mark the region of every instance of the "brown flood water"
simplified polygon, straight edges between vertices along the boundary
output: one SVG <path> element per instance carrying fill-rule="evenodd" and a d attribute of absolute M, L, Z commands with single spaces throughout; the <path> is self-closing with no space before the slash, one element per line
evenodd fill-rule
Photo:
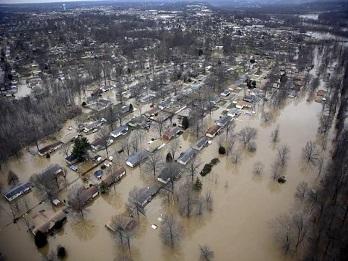
<path fill-rule="evenodd" d="M 213 212 L 183 220 L 184 236 L 177 250 L 170 250 L 161 243 L 158 230 L 153 230 L 150 224 L 159 224 L 158 218 L 164 211 L 165 207 L 159 195 L 146 207 L 146 217 L 141 217 L 140 228 L 136 237 L 132 242 L 132 257 L 136 260 L 198 260 L 199 256 L 198 245 L 208 244 L 214 251 L 216 260 L 283 260 L 283 257 L 277 248 L 272 237 L 271 223 L 274 218 L 289 211 L 294 202 L 294 194 L 298 183 L 302 181 L 314 182 L 317 175 L 301 170 L 301 150 L 308 140 L 316 140 L 316 133 L 321 105 L 313 102 L 308 104 L 304 98 L 300 101 L 292 101 L 278 113 L 274 122 L 266 126 L 255 116 L 237 121 L 237 130 L 247 125 L 258 128 L 257 141 L 257 151 L 252 155 L 243 154 L 241 162 L 235 167 L 227 157 L 219 157 L 221 161 L 210 174 L 201 179 L 203 183 L 203 193 L 210 190 L 214 198 Z M 152 177 L 142 172 L 140 167 L 133 170 L 128 168 L 126 177 L 116 187 L 116 191 L 111 190 L 109 194 L 101 196 L 86 209 L 84 221 L 70 214 L 62 231 L 49 239 L 49 247 L 39 251 L 35 247 L 31 235 L 27 232 L 23 221 L 4 227 L 10 220 L 10 216 L 1 210 L 0 251 L 11 260 L 40 260 L 42 254 L 46 254 L 60 244 L 64 245 L 68 252 L 68 260 L 112 260 L 120 256 L 121 251 L 113 237 L 104 226 L 111 216 L 122 212 L 130 190 L 136 185 L 141 187 L 152 181 Z M 276 125 L 280 126 L 280 144 L 287 144 L 290 149 L 290 157 L 286 172 L 287 182 L 281 185 L 271 181 L 270 167 L 276 155 L 276 150 L 270 143 L 270 135 Z M 10 169 L 20 174 L 22 180 L 28 179 L 32 174 L 45 168 L 49 162 L 63 162 L 63 152 L 55 152 L 49 160 L 25 153 L 19 160 L 14 159 L 2 168 L 3 173 Z M 203 164 L 217 156 L 217 137 L 211 145 L 199 154 L 200 160 Z M 252 173 L 253 164 L 260 160 L 265 164 L 264 176 L 255 178 Z M 187 148 L 195 140 L 184 133 L 181 149 Z M 77 175 L 69 170 L 69 179 L 73 180 Z M 213 113 L 212 118 L 217 118 L 221 110 Z"/>
<path fill-rule="evenodd" d="M 245 126 L 257 127 L 257 151 L 253 154 L 241 152 L 241 162 L 237 165 L 233 165 L 228 157 L 218 155 L 217 137 L 210 146 L 199 153 L 200 162 L 205 163 L 218 156 L 221 162 L 213 168 L 212 172 L 201 179 L 203 184 L 203 194 L 210 190 L 214 200 L 213 211 L 198 217 L 180 218 L 185 232 L 178 248 L 171 250 L 163 245 L 159 236 L 160 229 L 152 230 L 151 224 L 160 225 L 158 218 L 165 213 L 167 206 L 160 194 L 146 206 L 146 217 L 140 216 L 140 227 L 136 237 L 130 242 L 133 260 L 199 260 L 198 245 L 207 245 L 215 252 L 215 260 L 265 260 L 270 261 L 285 260 L 276 245 L 272 235 L 272 220 L 278 216 L 287 213 L 294 205 L 294 194 L 299 183 L 303 181 L 316 183 L 316 175 L 313 171 L 301 169 L 301 152 L 306 142 L 310 140 L 318 141 L 317 132 L 322 105 L 314 102 L 309 103 L 303 98 L 290 100 L 284 108 L 273 113 L 274 119 L 269 124 L 262 123 L 259 110 L 252 116 L 244 116 L 237 120 L 236 132 Z M 122 251 L 111 233 L 105 228 L 105 224 L 112 216 L 123 212 L 129 191 L 135 186 L 142 187 L 153 182 L 153 177 L 143 172 L 143 167 L 133 169 L 127 168 L 127 176 L 106 195 L 99 196 L 85 211 L 85 219 L 69 214 L 68 221 L 60 232 L 49 238 L 49 246 L 38 251 L 31 236 L 27 231 L 23 219 L 16 224 L 12 224 L 8 204 L 1 198 L 0 203 L 0 251 L 10 260 L 40 260 L 59 244 L 67 248 L 68 256 L 65 260 L 119 260 Z M 18 159 L 14 158 L 1 167 L 0 179 L 5 182 L 6 173 L 11 169 L 20 176 L 20 181 L 27 181 L 32 174 L 40 172 L 51 163 L 58 163 L 64 165 L 64 154 L 62 150 L 52 154 L 50 159 L 33 156 L 25 150 Z M 284 185 L 271 181 L 271 166 L 276 156 L 276 148 L 270 142 L 270 134 L 278 124 L 280 128 L 280 141 L 277 146 L 285 144 L 290 147 L 290 155 L 285 174 L 288 180 Z M 192 134 L 184 133 L 180 138 L 183 151 L 196 141 Z M 265 166 L 263 177 L 256 177 L 252 174 L 253 164 L 260 160 Z M 74 126 L 75 122 L 69 121 L 61 132 L 58 139 L 69 140 L 74 134 L 74 130 L 66 135 L 69 126 Z M 207 117 L 206 122 L 211 123 L 220 116 L 223 107 Z M 27 195 L 27 205 L 32 206 L 38 202 L 34 192 Z M 69 183 L 79 177 L 76 173 L 68 170 Z M 49 203 L 44 203 L 34 209 L 48 207 Z M 146 134 L 144 140 L 148 141 L 152 134 Z M 60 198 L 65 198 L 67 194 L 64 190 Z M 100 154 L 106 156 L 103 150 Z"/>

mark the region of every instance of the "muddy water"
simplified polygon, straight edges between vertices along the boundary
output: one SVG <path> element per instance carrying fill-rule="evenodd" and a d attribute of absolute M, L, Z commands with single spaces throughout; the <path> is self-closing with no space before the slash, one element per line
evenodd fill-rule
<path fill-rule="evenodd" d="M 262 123 L 260 115 L 261 108 L 256 108 L 256 114 L 242 116 L 237 120 L 236 132 L 245 126 L 257 127 L 257 151 L 253 154 L 241 151 L 241 162 L 235 166 L 228 157 L 218 155 L 217 138 L 198 155 L 203 164 L 218 156 L 221 162 L 213 168 L 213 172 L 201 179 L 203 184 L 203 193 L 211 191 L 214 201 L 213 212 L 189 219 L 179 218 L 184 228 L 184 235 L 178 248 L 172 251 L 162 245 L 159 235 L 159 229 L 153 231 L 151 224 L 159 224 L 158 217 L 166 211 L 167 206 L 159 195 L 146 207 L 146 217 L 140 217 L 140 229 L 131 243 L 133 260 L 198 260 L 199 255 L 198 246 L 206 244 L 215 252 L 216 260 L 284 260 L 273 240 L 271 225 L 274 218 L 289 211 L 293 204 L 296 187 L 301 181 L 316 182 L 316 174 L 309 170 L 303 170 L 301 166 L 301 151 L 308 140 L 317 140 L 318 121 L 322 104 L 306 102 L 306 97 L 288 101 L 283 109 L 273 111 L 274 120 L 267 124 Z M 127 168 L 127 176 L 106 195 L 99 196 L 84 212 L 84 220 L 71 213 L 62 231 L 49 238 L 49 246 L 38 251 L 22 219 L 16 224 L 11 224 L 11 215 L 7 205 L 2 198 L 0 202 L 0 252 L 4 253 L 10 260 L 39 260 L 53 250 L 60 244 L 66 247 L 68 254 L 67 260 L 112 260 L 121 256 L 122 251 L 109 231 L 105 229 L 105 224 L 112 216 L 123 212 L 127 201 L 129 191 L 135 186 L 144 187 L 154 182 L 152 175 L 146 174 L 143 167 L 133 169 Z M 63 150 L 53 153 L 49 159 L 33 155 L 24 149 L 22 154 L 18 159 L 14 158 L 1 167 L 0 178 L 5 184 L 5 174 L 11 169 L 19 175 L 21 181 L 27 181 L 32 174 L 40 172 L 52 163 L 58 163 L 63 166 L 65 156 Z M 285 144 L 290 147 L 290 156 L 286 171 L 287 182 L 281 185 L 271 180 L 271 166 L 276 156 L 276 147 Z M 77 133 L 68 128 L 77 126 L 74 121 L 68 121 L 58 136 L 60 140 L 68 140 Z M 197 140 L 192 134 L 184 133 L 181 137 L 181 152 L 190 146 Z M 270 145 L 270 134 L 278 124 L 280 128 L 280 141 L 277 146 Z M 260 160 L 265 166 L 264 174 L 260 177 L 254 177 L 252 173 L 253 165 Z M 230 102 L 223 107 L 205 118 L 206 125 L 212 124 Z M 38 201 L 34 193 L 29 193 L 28 202 L 33 207 Z M 78 178 L 76 173 L 68 170 L 68 181 L 70 182 Z M 314 54 L 316 63 L 320 62 L 319 52 L 315 49 Z M 48 207 L 48 202 L 36 207 L 34 211 Z M 146 143 L 153 133 L 147 133 L 143 139 Z M 61 198 L 66 198 L 67 191 L 63 191 Z M 105 152 L 101 150 L 100 154 L 105 156 Z M 311 73 L 316 73 L 316 67 Z"/>
<path fill-rule="evenodd" d="M 241 164 L 233 165 L 227 157 L 220 157 L 221 162 L 213 168 L 212 173 L 202 179 L 204 191 L 211 191 L 214 198 L 214 211 L 198 218 L 183 219 L 184 235 L 179 248 L 173 251 L 163 246 L 159 237 L 159 229 L 153 231 L 151 224 L 159 224 L 157 219 L 164 211 L 165 205 L 159 196 L 146 207 L 146 217 L 140 217 L 141 228 L 132 243 L 132 255 L 135 260 L 197 260 L 199 256 L 198 244 L 208 244 L 215 252 L 216 260 L 279 260 L 283 259 L 275 245 L 272 237 L 271 222 L 273 218 L 288 211 L 293 204 L 293 197 L 297 184 L 303 180 L 314 182 L 315 174 L 301 170 L 300 163 L 301 151 L 306 141 L 315 139 L 321 105 L 316 103 L 308 103 L 303 99 L 289 104 L 278 113 L 272 124 L 261 124 L 260 116 L 244 117 L 237 122 L 237 131 L 244 126 L 258 127 L 257 152 L 252 155 L 243 152 Z M 143 187 L 153 181 L 152 176 L 144 173 L 143 168 L 133 170 L 127 168 L 127 176 L 106 196 L 101 196 L 86 209 L 84 221 L 71 214 L 64 230 L 49 239 L 49 247 L 39 251 L 35 247 L 29 233 L 27 233 L 23 222 L 3 227 L 5 220 L 10 222 L 10 218 L 1 218 L 2 229 L 0 233 L 0 251 L 6 254 L 10 260 L 39 260 L 41 255 L 45 255 L 59 244 L 65 245 L 69 254 L 68 260 L 110 260 L 120 256 L 121 251 L 113 237 L 104 226 L 112 215 L 122 213 L 130 190 L 135 186 Z M 276 155 L 276 150 L 270 143 L 270 135 L 276 124 L 280 126 L 280 144 L 288 144 L 291 153 L 286 173 L 288 181 L 282 185 L 272 182 L 270 176 L 270 167 Z M 50 160 L 24 153 L 20 160 L 12 160 L 1 170 L 13 169 L 25 180 L 32 174 L 46 167 L 49 162 L 63 162 L 62 152 L 55 152 Z M 212 145 L 202 151 L 199 156 L 202 163 L 207 162 L 217 156 L 217 138 Z M 253 177 L 252 172 L 253 164 L 257 161 L 262 161 L 266 168 L 262 177 Z M 195 138 L 185 133 L 182 137 L 182 150 L 190 146 Z M 210 122 L 221 114 L 221 109 L 212 114 Z M 77 175 L 69 171 L 70 176 Z"/>

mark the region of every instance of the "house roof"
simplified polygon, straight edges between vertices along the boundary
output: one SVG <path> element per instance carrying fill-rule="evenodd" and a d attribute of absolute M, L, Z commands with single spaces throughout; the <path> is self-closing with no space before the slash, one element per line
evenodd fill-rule
<path fill-rule="evenodd" d="M 33 224 L 32 233 L 35 234 L 39 231 L 43 233 L 47 233 L 54 227 L 56 223 L 65 219 L 66 219 L 66 215 L 64 211 L 62 210 L 55 212 L 51 210 L 41 210 L 32 216 L 32 220 Z"/>
<path fill-rule="evenodd" d="M 83 205 L 87 204 L 88 201 L 93 198 L 93 194 L 94 196 L 97 192 L 98 194 L 98 190 L 97 186 L 91 185 L 93 186 L 91 186 L 87 188 L 81 188 L 81 191 L 79 195 L 79 199 L 82 204 Z"/>
<path fill-rule="evenodd" d="M 209 134 L 213 134 L 212 135 L 216 133 L 216 132 L 220 130 L 221 127 L 215 124 L 215 125 L 212 126 L 208 128 L 207 132 L 205 133 Z"/>
<path fill-rule="evenodd" d="M 128 131 L 128 127 L 127 125 L 123 125 L 121 126 L 120 126 L 114 130 L 109 134 L 112 136 L 118 136 L 124 132 L 127 132 Z"/>
<path fill-rule="evenodd" d="M 134 165 L 135 164 L 137 164 L 144 160 L 148 157 L 148 153 L 144 150 L 140 151 L 139 151 L 135 153 L 128 157 L 127 162 L 128 162 Z"/>
<path fill-rule="evenodd" d="M 190 148 L 188 149 L 183 153 L 182 154 L 178 159 L 179 164 L 180 163 L 184 163 L 185 164 L 193 158 L 197 153 L 194 149 Z"/>
<path fill-rule="evenodd" d="M 220 126 L 223 126 L 228 125 L 226 124 L 232 120 L 232 117 L 230 116 L 224 116 L 222 117 L 216 121 L 216 124 Z"/>
<path fill-rule="evenodd" d="M 63 168 L 59 165 L 57 164 L 53 164 L 51 165 L 43 171 L 42 170 L 41 175 L 45 176 L 49 176 L 53 177 L 57 175 L 63 175 L 61 174 L 65 175 L 64 174 Z"/>
<path fill-rule="evenodd" d="M 102 181 L 108 186 L 112 185 L 112 184 L 124 174 L 126 173 L 126 172 L 125 168 L 122 167 L 118 169 L 105 175 L 102 177 Z"/>
<path fill-rule="evenodd" d="M 201 137 L 195 144 L 193 147 L 195 149 L 200 149 L 208 142 L 208 138 L 206 137 Z"/>
<path fill-rule="evenodd" d="M 31 190 L 32 184 L 29 182 L 26 183 L 17 185 L 17 186 L 11 189 L 3 195 L 9 201 L 11 201 L 19 197 L 24 194 L 29 192 Z"/>

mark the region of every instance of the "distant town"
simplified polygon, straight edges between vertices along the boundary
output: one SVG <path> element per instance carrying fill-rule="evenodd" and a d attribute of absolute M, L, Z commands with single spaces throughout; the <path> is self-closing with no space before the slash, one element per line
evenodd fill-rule
<path fill-rule="evenodd" d="M 101 1 L 30 4 L 0 4 L 0 192 L 0 260 L 284 260 L 345 260 L 348 255 L 348 189 L 348 127 L 347 122 L 348 100 L 348 2 L 325 2 L 240 6 L 225 3 L 155 2 L 123 2 Z"/>

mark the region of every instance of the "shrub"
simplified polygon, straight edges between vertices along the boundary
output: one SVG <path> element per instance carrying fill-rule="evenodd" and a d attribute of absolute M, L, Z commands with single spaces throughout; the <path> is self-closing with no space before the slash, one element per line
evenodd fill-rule
<path fill-rule="evenodd" d="M 219 159 L 217 158 L 213 158 L 210 163 L 212 165 L 217 165 L 215 164 L 219 163 Z"/>
<path fill-rule="evenodd" d="M 255 142 L 250 142 L 247 147 L 248 151 L 251 152 L 255 152 L 257 147 Z"/>
<path fill-rule="evenodd" d="M 200 191 L 202 188 L 202 184 L 199 178 L 197 177 L 196 181 L 193 186 L 193 189 L 196 191 Z"/>
<path fill-rule="evenodd" d="M 103 194 L 107 193 L 109 188 L 108 187 L 105 183 L 105 182 L 102 181 L 100 184 L 100 192 Z"/>
<path fill-rule="evenodd" d="M 172 157 L 171 153 L 168 153 L 166 157 L 166 162 L 172 162 L 173 161 L 173 157 Z"/>
<path fill-rule="evenodd" d="M 189 126 L 189 121 L 187 117 L 185 115 L 182 120 L 182 127 L 184 130 L 188 128 Z"/>
<path fill-rule="evenodd" d="M 200 173 L 201 176 L 204 176 L 211 172 L 212 167 L 213 165 L 209 163 L 207 164 L 205 164 L 205 165 Z"/>
<path fill-rule="evenodd" d="M 35 245 L 39 248 L 40 248 L 44 247 L 47 243 L 47 235 L 41 232 L 42 231 L 37 231 L 34 238 L 35 242 Z"/>
<path fill-rule="evenodd" d="M 226 154 L 226 149 L 224 148 L 226 147 L 220 146 L 218 151 L 220 155 L 222 155 Z"/>
<path fill-rule="evenodd" d="M 66 249 L 62 246 L 58 245 L 60 246 L 57 246 L 57 256 L 60 260 L 61 259 L 65 258 L 67 253 L 66 254 Z"/>

